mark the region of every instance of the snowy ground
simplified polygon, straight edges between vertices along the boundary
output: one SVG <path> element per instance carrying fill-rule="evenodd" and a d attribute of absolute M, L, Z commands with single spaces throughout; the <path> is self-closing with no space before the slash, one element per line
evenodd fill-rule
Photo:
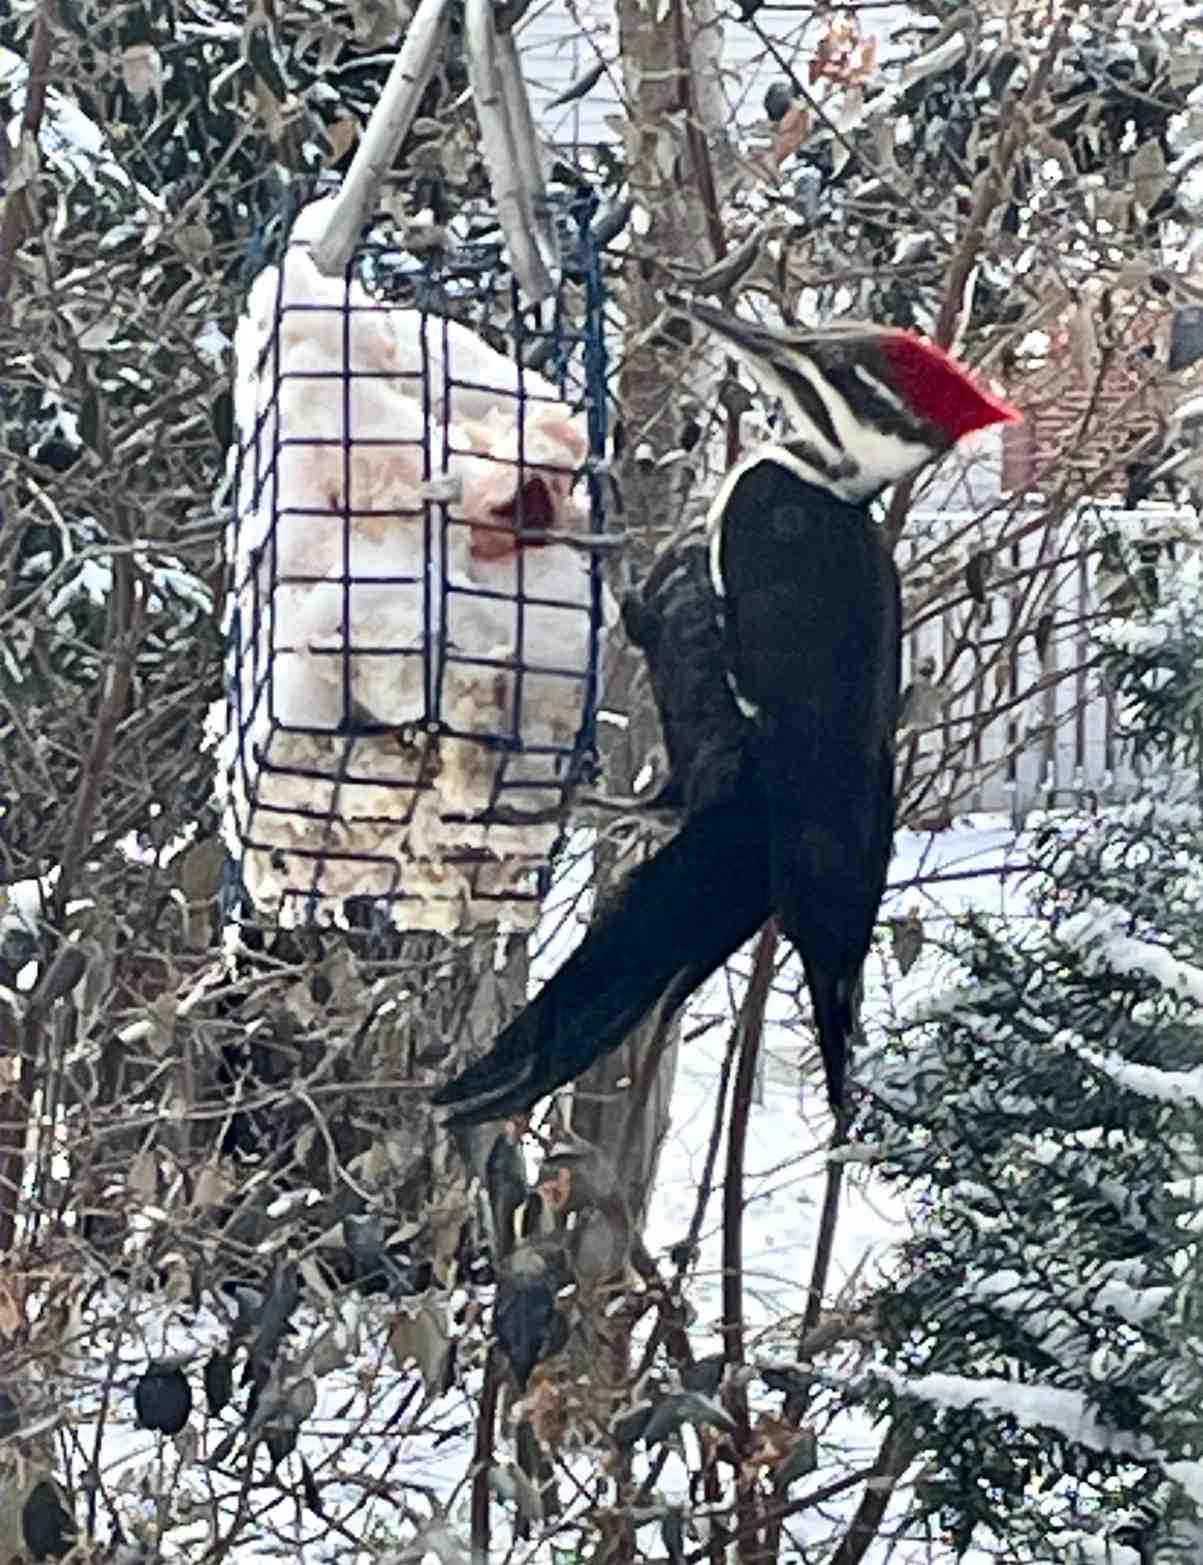
<path fill-rule="evenodd" d="M 320 1381 L 318 1406 L 281 1474 L 294 1485 L 302 1454 L 314 1476 L 328 1520 L 323 1521 L 269 1483 L 263 1453 L 244 1502 L 252 1521 L 235 1551 L 240 1562 L 290 1555 L 354 1563 L 412 1536 L 413 1522 L 433 1520 L 446 1505 L 451 1536 L 466 1542 L 473 1404 L 460 1390 L 429 1407 L 414 1421 L 416 1372 L 397 1368 L 387 1345 L 388 1311 L 375 1302 L 347 1312 L 348 1363 Z M 82 1408 L 73 1472 L 98 1441 L 104 1495 L 121 1513 L 127 1538 L 157 1544 L 165 1558 L 200 1558 L 214 1531 L 228 1529 L 238 1491 L 232 1480 L 202 1464 L 241 1416 L 233 1407 L 214 1420 L 203 1409 L 199 1366 L 227 1332 L 216 1316 L 179 1304 L 115 1323 L 120 1356 L 113 1383 L 119 1389 L 101 1429 L 94 1422 L 98 1401 Z M 787 1026 L 795 983 L 788 968 L 778 983 L 759 1100 L 752 1114 L 745 1175 L 744 1293 L 750 1353 L 755 1358 L 790 1358 L 819 1221 L 828 1123 L 821 1104 L 816 1061 L 800 1079 L 796 1036 Z M 920 907 L 929 930 L 967 906 L 998 911 L 1018 897 L 1017 881 L 998 872 L 1023 857 L 1012 831 L 995 819 L 976 818 L 934 838 L 905 833 L 899 837 L 887 914 Z M 687 1233 L 714 1117 L 715 1087 L 727 1030 L 718 1025 L 682 1049 L 672 1122 L 647 1233 L 649 1248 L 660 1257 Z M 853 1165 L 848 1171 L 829 1290 L 835 1295 L 850 1278 L 858 1291 L 873 1277 L 906 1227 L 906 1212 L 884 1188 Z M 197 1406 L 186 1431 L 173 1442 L 133 1427 L 131 1392 L 146 1358 L 176 1352 L 196 1355 L 189 1373 Z M 722 1154 L 689 1297 L 698 1311 L 695 1333 L 699 1355 L 719 1349 Z M 819 1470 L 794 1486 L 795 1498 L 835 1477 L 848 1459 L 872 1460 L 879 1438 L 866 1420 L 846 1415 L 820 1430 Z M 940 982 L 938 954 L 928 949 L 901 985 L 893 961 L 879 962 L 870 977 L 869 1016 L 905 1003 Z M 828 1536 L 839 1511 L 826 1508 L 793 1521 L 796 1541 Z M 665 1468 L 658 1491 L 669 1502 L 682 1497 L 683 1468 L 673 1460 Z M 890 1556 L 898 1565 L 928 1557 L 919 1540 Z M 918 872 L 970 878 L 943 880 L 918 892 L 910 884 Z M 451 1540 L 436 1529 L 430 1548 L 446 1562 Z M 656 1526 L 642 1540 L 652 1557 L 664 1553 Z M 554 960 L 572 928 L 552 940 L 543 962 Z M 308 1345 L 305 1326 L 292 1348 L 299 1360 Z M 87 1353 L 90 1379 L 98 1358 L 95 1340 Z"/>

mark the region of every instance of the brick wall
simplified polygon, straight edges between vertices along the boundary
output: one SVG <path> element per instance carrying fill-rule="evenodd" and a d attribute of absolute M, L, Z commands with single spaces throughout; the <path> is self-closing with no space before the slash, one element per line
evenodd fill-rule
<path fill-rule="evenodd" d="M 1171 314 L 1166 310 L 1132 305 L 1109 325 L 1109 348 L 1098 352 L 1088 376 L 1072 319 L 1068 316 L 1052 329 L 1048 353 L 1018 364 L 1005 378 L 1008 395 L 1025 411 L 1025 424 L 1006 428 L 1003 440 L 1002 486 L 1005 493 L 1031 486 L 1046 487 L 1062 478 L 1067 470 L 1089 476 L 1097 495 L 1122 494 L 1126 485 L 1125 460 L 1164 425 L 1166 404 L 1163 393 L 1155 383 L 1159 367 L 1165 365 Z"/>

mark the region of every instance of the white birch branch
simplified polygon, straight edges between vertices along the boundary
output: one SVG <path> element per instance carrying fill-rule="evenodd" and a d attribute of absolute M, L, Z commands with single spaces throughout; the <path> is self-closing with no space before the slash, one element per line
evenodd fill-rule
<path fill-rule="evenodd" d="M 315 242 L 310 255 L 325 276 L 344 272 L 368 213 L 414 119 L 423 94 L 436 68 L 444 44 L 449 0 L 420 0 L 392 69 L 331 212 L 323 234 Z"/>

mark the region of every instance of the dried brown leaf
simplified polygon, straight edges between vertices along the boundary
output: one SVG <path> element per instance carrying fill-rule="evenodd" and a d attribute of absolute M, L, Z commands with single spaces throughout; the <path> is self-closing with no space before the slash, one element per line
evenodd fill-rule
<path fill-rule="evenodd" d="M 147 1018 L 149 1022 L 148 1047 L 157 1058 L 163 1058 L 172 1048 L 175 1036 L 175 1028 L 178 1009 L 178 1000 L 174 994 L 165 993 L 155 998 L 147 1007 Z"/>
<path fill-rule="evenodd" d="M 159 1182 L 157 1157 L 151 1149 L 144 1149 L 134 1155 L 126 1175 L 126 1186 L 131 1195 L 144 1202 L 153 1202 L 157 1199 Z"/>
<path fill-rule="evenodd" d="M 37 176 L 41 163 L 41 158 L 37 136 L 29 132 L 22 132 L 16 152 L 11 155 L 7 184 L 8 195 L 13 195 L 31 183 Z"/>
<path fill-rule="evenodd" d="M 135 102 L 140 102 L 150 94 L 161 95 L 163 80 L 163 62 L 158 50 L 150 43 L 135 43 L 127 46 L 123 51 L 121 65 L 123 84 Z"/>
<path fill-rule="evenodd" d="M 27 1291 L 27 1280 L 15 1274 L 0 1275 L 0 1334 L 11 1337 L 21 1330 L 25 1322 L 24 1302 Z"/>
<path fill-rule="evenodd" d="M 360 124 L 353 116 L 344 115 L 335 119 L 325 127 L 326 133 L 331 149 L 325 160 L 327 166 L 336 165 L 355 147 L 360 135 Z"/>
<path fill-rule="evenodd" d="M 218 1206 L 228 1199 L 235 1189 L 234 1181 L 219 1163 L 207 1163 L 199 1170 L 194 1183 L 192 1201 L 193 1206 L 201 1209 Z"/>
<path fill-rule="evenodd" d="M 448 1193 L 430 1209 L 428 1216 L 431 1239 L 431 1262 L 435 1277 L 446 1286 L 450 1286 L 453 1280 L 454 1261 L 460 1245 L 460 1237 L 471 1210 L 465 1187 L 458 1187 Z"/>
<path fill-rule="evenodd" d="M 809 134 L 811 122 L 809 111 L 805 105 L 797 104 L 790 108 L 775 128 L 773 139 L 773 158 L 777 169 L 804 144 Z"/>
<path fill-rule="evenodd" d="M 350 1356 L 348 1335 L 341 1329 L 332 1327 L 323 1332 L 310 1350 L 308 1361 L 314 1375 L 321 1378 L 345 1366 L 349 1361 Z"/>
<path fill-rule="evenodd" d="M 1134 198 L 1139 206 L 1146 213 L 1150 212 L 1171 183 L 1164 155 L 1157 141 L 1149 140 L 1140 144 L 1132 155 L 1130 166 Z"/>
<path fill-rule="evenodd" d="M 388 1343 L 398 1369 L 404 1369 L 412 1361 L 416 1361 L 418 1336 L 416 1315 L 403 1311 L 394 1320 L 388 1332 Z"/>
<path fill-rule="evenodd" d="M 1055 614 L 1051 611 L 1046 611 L 1038 619 L 1033 629 L 1033 636 L 1037 653 L 1042 663 L 1046 660 L 1055 624 Z"/>
<path fill-rule="evenodd" d="M 181 253 L 191 259 L 204 259 L 212 253 L 214 241 L 211 229 L 203 222 L 183 224 L 175 230 L 174 236 L 176 244 Z"/>
<path fill-rule="evenodd" d="M 538 1187 L 539 1193 L 547 1207 L 554 1212 L 559 1212 L 566 1207 L 571 1195 L 572 1176 L 569 1168 L 560 1166 L 541 1178 Z"/>
<path fill-rule="evenodd" d="M 192 904 L 206 903 L 215 898 L 221 890 L 226 858 L 226 848 L 221 838 L 215 835 L 194 841 L 172 861 L 175 881 L 187 901 Z"/>
<path fill-rule="evenodd" d="M 906 913 L 889 921 L 893 955 L 904 977 L 914 965 L 922 951 L 925 943 L 925 932 L 923 920 L 917 910 L 912 909 Z"/>
<path fill-rule="evenodd" d="M 568 1431 L 569 1421 L 563 1391 L 540 1365 L 533 1372 L 527 1392 L 513 1407 L 515 1423 L 527 1421 L 539 1443 L 550 1450 L 556 1450 L 561 1446 Z"/>
<path fill-rule="evenodd" d="M 409 1306 L 400 1311 L 390 1328 L 388 1342 L 398 1368 L 403 1368 L 411 1359 L 417 1364 L 427 1391 L 432 1396 L 440 1393 L 444 1385 L 451 1347 L 446 1306 L 428 1297 L 415 1309 Z"/>
<path fill-rule="evenodd" d="M 494 1466 L 490 1473 L 490 1484 L 501 1498 L 513 1501 L 519 1513 L 525 1520 L 537 1523 L 543 1521 L 544 1511 L 541 1493 L 529 1475 L 512 1462 L 504 1462 Z"/>
<path fill-rule="evenodd" d="M 1078 379 L 1086 386 L 1092 385 L 1098 374 L 1100 358 L 1091 303 L 1084 299 L 1078 302 L 1071 315 L 1069 325 L 1069 336 L 1071 359 Z"/>
<path fill-rule="evenodd" d="M 992 569 L 993 561 L 991 555 L 986 550 L 978 550 L 971 555 L 966 565 L 965 572 L 966 587 L 974 601 L 980 605 L 984 605 L 986 601 L 986 584 Z"/>

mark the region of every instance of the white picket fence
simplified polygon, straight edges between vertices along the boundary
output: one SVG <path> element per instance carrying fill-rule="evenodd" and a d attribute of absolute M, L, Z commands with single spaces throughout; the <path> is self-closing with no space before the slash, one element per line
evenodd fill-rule
<path fill-rule="evenodd" d="M 942 613 L 921 608 L 923 562 L 940 575 L 938 538 L 949 539 L 949 569 L 964 580 L 964 561 L 976 520 L 969 512 L 914 513 L 898 554 L 907 605 L 903 684 L 909 684 L 925 659 L 934 659 L 937 694 L 928 700 L 925 722 L 900 734 L 900 763 L 911 803 L 908 816 L 933 823 L 971 811 L 1005 812 L 1018 825 L 1033 809 L 1087 807 L 1127 799 L 1140 789 L 1143 777 L 1122 739 L 1114 701 L 1091 662 L 1095 649 L 1086 627 L 1100 615 L 1096 560 L 1083 553 L 1087 534 L 1083 513 L 1036 529 L 995 556 L 984 604 L 967 599 Z M 1159 509 L 1139 512 L 1093 507 L 1089 519 L 1148 537 L 1162 536 L 1179 522 L 1198 527 L 1194 513 Z M 1030 570 L 1043 562 L 1045 571 L 1033 577 Z"/>

